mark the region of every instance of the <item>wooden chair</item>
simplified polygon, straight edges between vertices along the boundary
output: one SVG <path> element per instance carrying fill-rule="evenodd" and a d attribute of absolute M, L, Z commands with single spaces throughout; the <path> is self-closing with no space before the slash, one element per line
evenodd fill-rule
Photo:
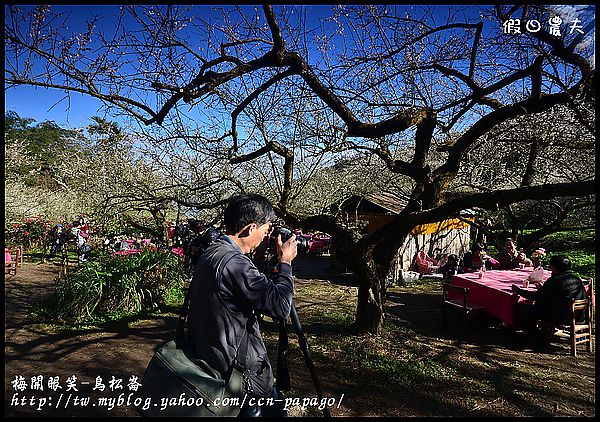
<path fill-rule="evenodd" d="M 446 308 L 451 307 L 456 308 L 461 310 L 462 320 L 464 325 L 466 316 L 474 312 L 481 311 L 485 308 L 481 306 L 468 302 L 467 298 L 470 294 L 470 289 L 457 286 L 445 282 L 442 284 L 443 290 L 443 316 L 444 328 L 447 324 L 446 317 Z M 447 296 L 449 292 L 456 293 L 462 297 L 458 299 L 451 299 Z"/>
<path fill-rule="evenodd" d="M 574 300 L 571 305 L 571 324 L 570 329 L 571 341 L 571 352 L 572 356 L 576 356 L 576 345 L 582 343 L 586 344 L 586 349 L 588 352 L 592 352 L 592 342 L 593 338 L 592 329 L 593 321 L 592 296 L 582 300 Z M 580 310 L 584 312 L 584 319 L 581 324 L 578 324 L 575 319 L 575 313 Z"/>
<path fill-rule="evenodd" d="M 22 268 L 23 264 L 23 259 L 24 255 L 23 246 L 19 246 L 18 248 L 19 250 L 19 254 L 18 267 L 21 268 Z"/>
<path fill-rule="evenodd" d="M 569 319 L 571 323 L 565 324 L 553 324 L 546 322 L 542 322 L 541 326 L 550 336 L 548 340 L 553 336 L 565 340 L 569 341 L 571 348 L 571 355 L 576 357 L 577 353 L 577 345 L 584 343 L 588 352 L 592 352 L 592 339 L 593 341 L 592 326 L 593 322 L 592 315 L 591 297 L 586 297 L 588 298 L 579 300 L 571 299 L 570 314 Z M 578 312 L 583 312 L 583 320 L 577 321 L 576 316 Z"/>
<path fill-rule="evenodd" d="M 22 265 L 21 248 L 5 248 L 5 274 L 9 274 L 13 273 L 15 275 L 17 274 L 18 270 Z"/>
<path fill-rule="evenodd" d="M 593 324 L 592 314 L 591 297 L 579 300 L 572 300 L 571 305 L 570 319 L 571 323 L 565 327 L 568 331 L 570 339 L 571 349 L 571 355 L 576 357 L 576 349 L 578 344 L 584 343 L 588 352 L 592 352 L 592 322 Z M 575 316 L 577 311 L 583 311 L 584 317 L 583 321 L 576 322 Z"/>

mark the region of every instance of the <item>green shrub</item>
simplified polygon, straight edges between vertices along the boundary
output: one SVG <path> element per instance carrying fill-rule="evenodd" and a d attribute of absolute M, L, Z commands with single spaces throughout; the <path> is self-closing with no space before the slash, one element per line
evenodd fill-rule
<path fill-rule="evenodd" d="M 48 309 L 43 313 L 49 317 L 70 323 L 76 323 L 97 320 L 99 315 L 128 315 L 155 309 L 166 303 L 167 296 L 172 302 L 173 291 L 182 286 L 185 279 L 178 257 L 171 253 L 148 249 L 135 255 L 99 257 L 97 261 L 88 261 L 76 272 L 59 285 L 53 295 L 47 299 L 45 307 L 53 306 L 53 309 Z"/>
<path fill-rule="evenodd" d="M 595 277 L 595 229 L 578 231 L 565 231 L 554 233 L 541 239 L 539 243 L 546 247 L 548 255 L 547 259 L 553 255 L 561 254 L 567 256 L 571 260 L 573 272 L 582 277 Z"/>

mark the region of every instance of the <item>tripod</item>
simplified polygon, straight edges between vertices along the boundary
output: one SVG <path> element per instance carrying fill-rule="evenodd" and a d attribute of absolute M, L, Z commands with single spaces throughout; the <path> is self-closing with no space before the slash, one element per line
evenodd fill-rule
<path fill-rule="evenodd" d="M 310 354 L 309 346 L 300 323 L 298 315 L 294 305 L 291 305 L 290 317 L 293 329 L 297 335 L 300 348 L 303 354 L 305 363 L 309 370 L 319 400 L 322 400 L 324 396 L 316 370 Z M 281 390 L 287 391 L 291 389 L 291 385 L 289 373 L 287 366 L 286 357 L 288 346 L 287 328 L 285 320 L 280 320 L 279 331 L 279 342 L 276 375 L 276 385 Z M 324 417 L 331 417 L 329 409 L 326 405 L 323 410 Z"/>
<path fill-rule="evenodd" d="M 287 353 L 288 349 L 287 324 L 285 320 L 279 320 L 279 327 L 278 356 L 276 370 L 276 385 L 279 390 L 284 391 L 289 391 L 291 387 L 290 375 L 287 366 Z M 292 327 L 297 336 L 300 348 L 303 354 L 305 363 L 309 370 L 319 400 L 322 400 L 324 396 L 316 370 L 310 354 L 309 346 L 300 323 L 297 311 L 293 303 L 291 304 L 290 317 L 292 323 Z M 257 262 L 257 267 L 262 267 L 264 274 L 273 273 L 277 260 L 277 255 L 271 250 L 267 248 L 261 262 Z M 323 410 L 324 417 L 331 417 L 329 409 L 326 405 Z"/>

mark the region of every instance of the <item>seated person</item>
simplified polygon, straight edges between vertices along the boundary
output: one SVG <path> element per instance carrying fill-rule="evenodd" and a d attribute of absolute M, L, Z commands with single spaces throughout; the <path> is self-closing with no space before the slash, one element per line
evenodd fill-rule
<path fill-rule="evenodd" d="M 532 261 L 527 258 L 521 247 L 518 251 L 517 249 L 515 240 L 511 238 L 506 238 L 504 244 L 504 249 L 498 254 L 496 258 L 500 263 L 500 270 L 508 270 L 516 268 L 522 263 L 526 266 L 532 266 Z"/>
<path fill-rule="evenodd" d="M 449 253 L 443 253 L 442 249 L 436 247 L 433 251 L 433 258 L 436 262 L 437 260 L 437 265 L 441 267 L 445 265 L 447 261 Z"/>
<path fill-rule="evenodd" d="M 473 272 L 478 271 L 485 264 L 486 270 L 499 269 L 501 268 L 500 263 L 496 260 L 489 256 L 485 251 L 485 246 L 481 243 L 476 243 L 472 246 L 472 250 L 466 253 L 463 259 L 464 268 L 465 272 Z"/>
<path fill-rule="evenodd" d="M 417 253 L 415 261 L 417 265 L 418 271 L 420 273 L 426 275 L 435 273 L 439 270 L 440 266 L 438 261 L 428 255 L 425 251 L 422 250 Z"/>
<path fill-rule="evenodd" d="M 511 288 L 513 292 L 524 298 L 535 301 L 534 303 L 518 302 L 515 306 L 515 325 L 523 328 L 527 331 L 538 333 L 536 325 L 537 321 L 541 320 L 556 324 L 564 324 L 569 323 L 570 311 L 570 300 L 586 299 L 586 294 L 584 286 L 580 278 L 572 273 L 570 260 L 561 254 L 551 257 L 549 265 L 552 275 L 535 291 L 525 290 L 513 284 Z"/>
<path fill-rule="evenodd" d="M 439 271 L 443 276 L 444 281 L 450 281 L 453 275 L 460 274 L 464 273 L 464 269 L 460 265 L 458 256 L 455 254 L 451 254 L 447 256 L 447 260 L 445 264 L 440 267 Z"/>

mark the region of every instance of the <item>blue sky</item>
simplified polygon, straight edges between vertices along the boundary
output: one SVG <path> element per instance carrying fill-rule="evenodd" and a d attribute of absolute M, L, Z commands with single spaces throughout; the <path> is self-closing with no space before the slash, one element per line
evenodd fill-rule
<path fill-rule="evenodd" d="M 5 109 L 17 112 L 20 116 L 33 118 L 37 121 L 53 120 L 60 125 L 69 128 L 75 128 L 84 126 L 92 122 L 90 116 L 102 114 L 98 111 L 102 104 L 101 101 L 89 96 L 73 92 L 70 96 L 70 102 L 63 91 L 23 85 L 5 90 Z M 100 16 L 99 27 L 110 28 L 116 21 L 119 11 L 117 5 L 109 5 L 61 6 L 52 6 L 52 10 L 69 13 L 69 30 L 76 32 L 85 30 L 87 20 L 95 15 Z M 308 17 L 315 20 L 329 16 L 330 6 L 326 5 L 307 6 Z M 254 6 L 242 6 L 242 9 L 254 10 Z M 204 6 L 207 14 L 211 14 L 210 6 Z M 26 10 L 35 6 L 19 6 Z M 118 117 L 113 120 L 121 121 Z"/>
<path fill-rule="evenodd" d="M 72 92 L 69 105 L 68 99 L 56 104 L 65 96 L 64 92 L 54 89 L 46 89 L 39 87 L 19 86 L 5 91 L 5 109 L 16 111 L 20 116 L 33 118 L 37 121 L 52 120 L 65 127 L 72 128 L 81 127 L 91 123 L 90 116 L 101 114 L 97 111 L 101 105 L 100 101 L 88 96 Z M 98 27 L 106 27 L 108 33 L 118 14 L 118 5 L 87 5 L 85 6 L 51 6 L 55 10 L 61 10 L 70 12 L 70 30 L 77 32 L 84 29 L 88 18 L 95 14 L 102 17 Z M 312 5 L 305 8 L 311 24 L 317 25 L 319 20 L 330 16 L 330 5 Z M 469 18 L 478 18 L 480 9 L 485 6 L 471 6 L 464 7 L 459 16 L 464 15 Z M 436 6 L 434 15 L 442 20 L 448 10 L 448 6 Z M 206 9 L 201 12 L 210 14 L 210 6 L 199 6 Z M 255 6 L 241 6 L 253 12 Z M 275 6 L 276 13 L 279 6 Z M 407 10 L 411 6 L 406 6 Z M 116 117 L 114 120 L 119 121 Z M 21 6 L 25 8 L 29 6 Z"/>
<path fill-rule="evenodd" d="M 5 91 L 5 109 L 16 111 L 20 116 L 33 118 L 37 121 L 52 120 L 61 125 L 70 128 L 81 127 L 91 123 L 90 116 L 101 114 L 97 111 L 101 105 L 100 101 L 92 97 L 77 93 L 71 93 L 69 102 L 64 92 L 54 89 L 46 89 L 41 87 L 19 86 Z M 118 5 L 86 5 L 84 6 L 52 6 L 52 10 L 69 12 L 69 29 L 75 32 L 84 31 L 87 20 L 94 15 L 103 17 L 98 25 L 108 29 L 115 24 L 119 12 Z M 331 5 L 305 5 L 306 15 L 312 24 L 317 25 L 319 21 L 331 16 Z M 435 13 L 442 19 L 447 13 L 447 6 L 439 6 Z M 479 7 L 473 6 L 467 9 L 467 14 L 473 17 L 478 16 Z M 206 10 L 201 13 L 211 15 L 210 6 L 200 6 Z M 254 11 L 255 6 L 241 6 L 250 12 Z M 32 6 L 19 6 L 25 9 Z M 275 6 L 276 13 L 279 6 Z M 119 117 L 113 120 L 120 121 Z"/>

